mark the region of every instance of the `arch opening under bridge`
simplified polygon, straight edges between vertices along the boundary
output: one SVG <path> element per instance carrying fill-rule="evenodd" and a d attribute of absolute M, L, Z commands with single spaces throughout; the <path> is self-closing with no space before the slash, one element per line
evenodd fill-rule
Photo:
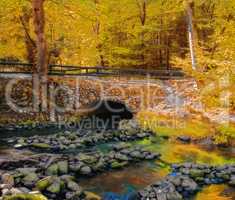
<path fill-rule="evenodd" d="M 86 116 L 85 120 L 93 126 L 93 128 L 104 129 L 115 129 L 117 128 L 120 121 L 126 119 L 132 119 L 134 116 L 134 114 L 128 106 L 124 103 L 119 101 L 109 100 L 102 100 L 91 103 L 89 106 L 89 111 L 86 115 Z"/>

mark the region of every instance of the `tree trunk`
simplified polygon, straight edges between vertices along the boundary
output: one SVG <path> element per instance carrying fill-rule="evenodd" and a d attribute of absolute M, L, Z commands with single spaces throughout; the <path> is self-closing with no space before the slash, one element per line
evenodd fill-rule
<path fill-rule="evenodd" d="M 187 6 L 187 10 L 188 26 L 188 34 L 189 44 L 190 52 L 192 67 L 193 70 L 196 70 L 197 66 L 196 61 L 195 46 L 193 27 L 193 1 L 189 1 L 191 2 L 188 2 Z"/>
<path fill-rule="evenodd" d="M 167 70 L 170 70 L 170 39 L 168 34 L 167 33 L 165 37 L 166 37 L 165 45 L 166 43 L 166 66 Z"/>
<path fill-rule="evenodd" d="M 96 9 L 96 19 L 94 24 L 93 25 L 93 30 L 96 35 L 98 43 L 97 42 L 96 48 L 98 52 L 99 56 L 99 62 L 98 62 L 100 66 L 105 66 L 105 60 L 104 56 L 102 52 L 102 44 L 99 37 L 100 35 L 100 26 L 101 26 L 99 18 L 99 11 L 98 7 L 100 3 L 100 1 L 98 0 L 94 0 L 95 5 Z"/>
<path fill-rule="evenodd" d="M 32 0 L 33 16 L 34 26 L 36 37 L 37 57 L 36 64 L 34 68 L 33 75 L 33 79 L 38 80 L 38 84 L 37 81 L 34 81 L 37 87 L 38 88 L 39 88 L 38 94 L 39 106 L 39 111 L 42 112 L 46 112 L 48 107 L 47 100 L 47 93 L 48 65 L 48 61 L 47 63 L 48 57 L 47 48 L 47 44 L 45 36 L 45 21 L 44 10 L 43 3 L 44 5 L 44 0 Z M 37 76 L 38 78 L 34 77 Z"/>
<path fill-rule="evenodd" d="M 35 63 L 36 55 L 36 46 L 35 42 L 30 35 L 30 30 L 29 26 L 30 20 L 32 16 L 31 15 L 31 10 L 24 10 L 23 15 L 19 17 L 21 23 L 24 30 L 25 38 L 25 43 L 27 55 L 26 56 L 28 62 L 31 63 Z"/>
<path fill-rule="evenodd" d="M 142 27 L 144 27 L 146 22 L 147 10 L 147 0 L 140 0 L 142 1 L 136 0 L 138 8 L 139 8 L 139 16 Z M 144 54 L 145 43 L 144 38 L 145 40 L 145 35 L 144 30 L 143 30 L 140 35 L 141 45 L 141 51 L 143 51 L 141 54 L 140 56 L 141 58 L 143 67 L 147 67 L 145 65 L 145 52 Z"/>
<path fill-rule="evenodd" d="M 163 25 L 163 20 L 161 15 L 160 20 L 160 25 L 159 40 L 159 46 L 160 44 L 159 53 L 160 66 L 162 69 L 163 63 L 163 55 L 162 50 L 163 46 L 162 43 L 163 45 L 162 37 L 163 33 L 162 35 Z"/>

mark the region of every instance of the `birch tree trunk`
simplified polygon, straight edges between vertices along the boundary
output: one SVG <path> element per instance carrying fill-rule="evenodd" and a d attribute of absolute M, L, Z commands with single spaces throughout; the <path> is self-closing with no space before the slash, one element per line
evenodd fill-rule
<path fill-rule="evenodd" d="M 188 32 L 188 36 L 190 52 L 192 67 L 193 70 L 196 70 L 197 66 L 196 60 L 195 47 L 194 35 L 193 26 L 193 1 L 189 1 L 191 2 L 187 2 L 187 10 Z"/>
<path fill-rule="evenodd" d="M 33 77 L 35 86 L 39 91 L 37 92 L 38 96 L 39 112 L 46 112 L 48 107 L 47 100 L 47 92 L 48 86 L 47 88 L 48 70 L 48 61 L 47 44 L 45 36 L 45 21 L 44 10 L 43 3 L 44 5 L 44 0 L 32 0 L 33 15 L 34 29 L 36 36 L 36 45 L 37 53 L 36 64 L 33 71 Z"/>

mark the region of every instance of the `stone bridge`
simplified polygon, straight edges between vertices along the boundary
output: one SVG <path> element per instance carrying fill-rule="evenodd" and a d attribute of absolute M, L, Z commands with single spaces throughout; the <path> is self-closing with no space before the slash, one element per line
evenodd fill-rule
<path fill-rule="evenodd" d="M 169 107 L 180 106 L 184 104 L 182 96 L 183 97 L 187 96 L 188 89 L 184 90 L 183 86 L 193 89 L 194 85 L 194 81 L 184 78 L 172 80 L 161 80 L 148 77 L 132 77 L 128 76 L 116 77 L 98 77 L 82 76 L 78 77 L 72 76 L 50 76 L 49 84 L 50 91 L 49 89 L 50 98 L 53 97 L 53 102 L 55 112 L 60 114 L 67 113 L 78 113 L 110 115 L 116 112 L 125 117 L 130 118 L 134 115 L 143 110 L 160 111 L 166 111 Z M 16 78 L 23 83 L 16 82 L 13 89 L 18 94 L 14 94 L 13 97 L 17 103 L 18 106 L 23 108 L 32 106 L 33 103 L 31 98 L 32 92 L 28 91 L 32 88 L 31 83 L 31 75 L 24 75 Z M 9 77 L 0 78 L 5 81 L 0 89 L 1 92 L 5 91 L 5 87 L 12 81 L 17 77 Z M 180 95 L 178 90 L 182 90 Z"/>
<path fill-rule="evenodd" d="M 78 82 L 78 89 L 76 94 L 79 98 L 79 102 L 81 106 L 88 108 L 92 106 L 97 105 L 97 103 L 108 102 L 114 102 L 122 104 L 126 106 L 131 112 L 136 113 L 141 110 L 159 105 L 157 104 L 164 99 L 165 93 L 163 89 L 161 81 L 157 81 L 135 80 L 112 80 L 106 79 L 108 80 L 102 79 L 79 79 Z"/>
<path fill-rule="evenodd" d="M 128 119 L 142 111 L 152 111 L 164 114 L 164 112 L 171 112 L 175 115 L 175 111 L 184 108 L 191 101 L 187 101 L 187 99 L 191 99 L 196 94 L 195 81 L 189 78 L 185 78 L 170 80 L 161 80 L 148 77 L 119 77 L 117 78 L 113 77 L 107 78 L 109 77 L 80 77 L 76 79 L 69 77 L 63 79 L 63 83 L 65 88 L 61 90 L 70 95 L 66 98 L 70 101 L 65 105 L 68 105 L 68 109 L 80 113 L 84 112 L 91 114 L 111 115 L 116 113 L 128 118 Z M 56 79 L 53 80 L 57 83 Z"/>

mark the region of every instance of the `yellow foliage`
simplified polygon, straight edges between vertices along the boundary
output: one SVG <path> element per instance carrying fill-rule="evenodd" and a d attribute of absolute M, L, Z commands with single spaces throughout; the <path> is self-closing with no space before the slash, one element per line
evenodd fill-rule
<path fill-rule="evenodd" d="M 234 199 L 232 197 L 226 196 L 222 194 L 223 192 L 226 188 L 226 186 L 224 185 L 211 185 L 213 186 L 209 186 L 202 190 L 202 192 L 201 192 L 196 196 L 195 200 L 213 200 L 211 199 L 216 200 L 230 200 Z"/>
<path fill-rule="evenodd" d="M 227 161 L 224 158 L 217 153 L 215 152 L 208 152 L 204 150 L 199 148 L 198 146 L 192 145 L 187 145 L 187 146 L 180 144 L 175 144 L 177 145 L 168 146 L 169 150 L 165 149 L 166 153 L 163 157 L 162 156 L 163 160 L 169 160 L 174 163 L 186 161 L 190 162 L 194 162 L 195 160 L 199 163 L 207 163 L 219 165 L 219 164 L 223 164 Z M 227 162 L 230 162 L 228 159 Z"/>
<path fill-rule="evenodd" d="M 140 112 L 137 117 L 137 119 L 143 127 L 151 130 L 155 132 L 156 134 L 161 135 L 174 136 L 187 135 L 195 138 L 199 138 L 213 135 L 213 129 L 212 125 L 207 122 L 202 121 L 198 120 L 170 117 L 168 116 L 160 116 L 153 112 L 149 112 L 145 111 L 144 112 Z"/>
<path fill-rule="evenodd" d="M 215 141 L 216 144 L 231 144 L 229 143 L 233 140 L 235 140 L 235 126 L 231 124 L 229 125 L 225 124 L 227 125 L 222 124 L 222 125 L 217 126 L 216 129 Z"/>

